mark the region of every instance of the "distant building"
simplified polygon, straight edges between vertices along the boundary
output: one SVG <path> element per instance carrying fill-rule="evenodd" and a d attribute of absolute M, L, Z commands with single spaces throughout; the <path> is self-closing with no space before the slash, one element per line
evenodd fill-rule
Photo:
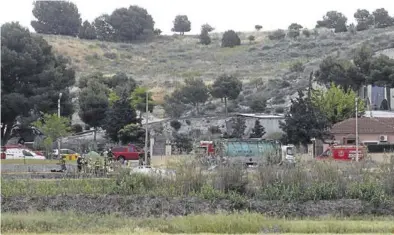
<path fill-rule="evenodd" d="M 386 87 L 382 87 L 371 85 L 366 85 L 368 86 L 363 86 L 359 91 L 359 95 L 361 98 L 365 100 L 367 106 L 367 110 L 394 110 L 394 89 L 393 89 Z"/>

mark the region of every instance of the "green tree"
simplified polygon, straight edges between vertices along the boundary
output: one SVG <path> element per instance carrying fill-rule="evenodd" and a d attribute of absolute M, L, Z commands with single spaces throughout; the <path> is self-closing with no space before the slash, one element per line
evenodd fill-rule
<path fill-rule="evenodd" d="M 97 128 L 102 127 L 103 123 L 105 119 L 105 113 L 109 107 L 108 93 L 109 93 L 108 89 L 105 85 L 95 81 L 89 83 L 89 86 L 85 88 L 80 92 L 78 101 L 79 103 L 79 116 L 83 122 L 94 128 L 94 141 L 96 144 L 96 136 Z"/>
<path fill-rule="evenodd" d="M 154 34 L 158 36 L 161 35 L 162 32 L 163 31 L 157 28 L 155 29 L 154 30 Z"/>
<path fill-rule="evenodd" d="M 143 128 L 138 124 L 133 123 L 125 126 L 118 132 L 118 137 L 121 143 L 124 144 L 133 143 L 139 145 L 141 145 L 145 143 L 145 129 Z"/>
<path fill-rule="evenodd" d="M 323 90 L 314 90 L 312 93 L 312 101 L 313 105 L 319 109 L 327 118 L 331 124 L 334 124 L 340 122 L 349 118 L 355 117 L 355 99 L 357 95 L 354 91 L 350 90 L 346 91 L 339 86 L 332 83 L 327 91 Z M 365 105 L 364 101 L 360 99 L 358 103 L 358 113 L 363 114 L 365 110 Z"/>
<path fill-rule="evenodd" d="M 188 32 L 191 31 L 191 23 L 186 15 L 177 15 L 175 18 L 175 20 L 173 22 L 174 25 L 172 29 L 173 32 L 178 32 L 181 34 L 179 35 L 184 35 L 184 32 Z"/>
<path fill-rule="evenodd" d="M 211 43 L 211 39 L 209 35 L 209 32 L 207 30 L 203 29 L 202 28 L 200 35 L 199 34 L 200 43 L 204 45 L 209 45 Z"/>
<path fill-rule="evenodd" d="M 103 125 L 103 127 L 106 132 L 107 137 L 112 141 L 116 143 L 119 142 L 119 131 L 127 125 L 132 124 L 139 124 L 141 120 L 137 118 L 135 110 L 130 104 L 128 97 L 120 97 L 120 99 L 114 101 L 113 105 L 109 108 L 105 114 L 105 119 Z"/>
<path fill-rule="evenodd" d="M 231 30 L 225 31 L 222 37 L 222 42 L 221 46 L 224 47 L 232 47 L 236 46 L 241 45 L 241 41 L 238 35 L 235 31 Z"/>
<path fill-rule="evenodd" d="M 311 35 L 311 31 L 305 28 L 306 29 L 303 29 L 302 33 L 305 37 L 309 38 Z"/>
<path fill-rule="evenodd" d="M 370 72 L 369 83 L 376 85 L 385 86 L 387 86 L 391 88 L 394 88 L 394 60 L 389 57 L 385 55 L 380 55 L 372 60 L 370 64 Z"/>
<path fill-rule="evenodd" d="M 96 31 L 97 39 L 103 41 L 115 41 L 116 37 L 116 31 L 110 23 L 110 15 L 106 14 L 102 14 L 104 15 L 101 15 L 94 20 L 93 25 Z"/>
<path fill-rule="evenodd" d="M 81 39 L 85 39 L 92 40 L 97 38 L 97 35 L 95 27 L 91 24 L 90 23 L 90 22 L 86 20 L 86 22 L 85 20 L 80 28 L 78 36 Z"/>
<path fill-rule="evenodd" d="M 345 17 L 342 13 L 335 11 L 328 11 L 324 17 L 323 15 L 323 20 L 317 22 L 316 28 L 322 27 L 331 29 L 335 29 L 335 32 L 346 32 L 347 30 L 346 24 L 347 20 L 346 15 Z"/>
<path fill-rule="evenodd" d="M 284 134 L 282 137 L 282 142 L 305 146 L 310 143 L 312 138 L 324 140 L 326 138 L 330 136 L 329 131 L 331 125 L 326 117 L 319 109 L 314 106 L 309 98 L 305 98 L 303 92 L 299 90 L 297 99 L 291 99 L 291 105 L 290 110 L 285 116 L 284 122 L 280 122 L 280 128 L 283 130 Z"/>
<path fill-rule="evenodd" d="M 356 13 L 354 13 L 354 18 L 355 18 L 357 22 L 357 26 L 356 27 L 357 31 L 362 31 L 368 29 L 372 26 L 374 25 L 374 18 L 373 16 L 368 10 L 364 9 L 357 9 Z"/>
<path fill-rule="evenodd" d="M 225 110 L 227 116 L 227 101 L 228 99 L 233 100 L 235 100 L 239 95 L 242 90 L 242 83 L 239 79 L 234 76 L 226 74 L 222 74 L 215 80 L 210 90 L 211 95 L 215 98 L 219 98 L 224 99 L 225 105 Z"/>
<path fill-rule="evenodd" d="M 255 42 L 255 36 L 251 35 L 249 35 L 248 38 L 248 39 L 251 44 L 254 40 Z"/>
<path fill-rule="evenodd" d="M 286 34 L 284 30 L 280 29 L 276 30 L 272 33 L 267 37 L 271 40 L 281 40 L 285 38 Z"/>
<path fill-rule="evenodd" d="M 265 111 L 267 106 L 267 102 L 266 99 L 259 97 L 253 97 L 251 101 L 250 109 L 254 112 L 260 112 L 260 113 Z"/>
<path fill-rule="evenodd" d="M 186 104 L 192 104 L 197 109 L 197 113 L 200 113 L 200 104 L 204 104 L 207 100 L 209 97 L 209 91 L 202 79 L 192 78 L 190 78 L 185 80 L 185 85 L 181 87 L 180 91 L 182 96 L 181 102 L 185 103 Z"/>
<path fill-rule="evenodd" d="M 362 46 L 356 49 L 353 57 L 353 61 L 358 70 L 364 77 L 363 79 L 365 80 L 366 78 L 370 73 L 370 68 L 374 53 L 372 49 L 369 45 L 365 44 L 362 45 Z"/>
<path fill-rule="evenodd" d="M 381 9 L 377 9 L 373 12 L 375 27 L 378 28 L 385 28 L 394 25 L 394 18 L 390 17 L 388 13 L 388 11 L 383 8 L 379 8 Z"/>
<path fill-rule="evenodd" d="M 63 35 L 74 36 L 78 35 L 81 22 L 80 14 L 77 7 L 74 3 L 67 1 L 34 1 L 33 4 L 34 7 L 32 11 L 33 15 L 37 20 L 31 21 L 31 25 L 37 33 L 50 34 Z"/>
<path fill-rule="evenodd" d="M 53 142 L 60 138 L 66 137 L 70 132 L 71 130 L 70 124 L 70 120 L 69 119 L 65 117 L 61 117 L 59 118 L 57 114 L 44 114 L 43 118 L 32 123 L 32 127 L 33 126 L 40 130 L 44 135 L 44 142 L 47 147 L 52 146 Z"/>
<path fill-rule="evenodd" d="M 265 129 L 260 123 L 261 122 L 257 119 L 255 122 L 254 128 L 252 129 L 252 133 L 250 134 L 250 138 L 261 138 L 266 134 Z"/>
<path fill-rule="evenodd" d="M 75 71 L 68 66 L 68 61 L 63 57 L 54 55 L 49 44 L 40 36 L 33 35 L 25 28 L 18 23 L 5 23 L 1 27 L 1 120 L 2 124 L 1 133 L 2 144 L 6 144 L 11 135 L 11 130 L 20 124 L 17 122 L 17 118 L 30 116 L 34 112 L 52 113 L 57 111 L 57 104 L 59 93 L 62 93 L 61 106 L 61 116 L 68 116 L 72 114 L 73 110 L 69 88 L 75 83 Z"/>
<path fill-rule="evenodd" d="M 139 111 L 140 113 L 140 120 L 142 117 L 142 115 L 145 111 L 146 113 L 146 93 L 148 92 L 148 111 L 151 112 L 153 111 L 155 104 L 152 98 L 152 93 L 149 92 L 148 91 L 147 89 L 142 87 L 137 87 L 131 94 L 131 105 L 134 109 Z"/>
<path fill-rule="evenodd" d="M 260 25 L 255 25 L 255 29 L 258 31 L 260 31 L 263 27 Z"/>
<path fill-rule="evenodd" d="M 302 29 L 303 27 L 303 26 L 297 23 L 292 23 L 288 28 L 288 30 L 297 30 L 298 31 Z"/>
<path fill-rule="evenodd" d="M 245 118 L 241 117 L 235 117 L 237 118 L 232 118 L 231 122 L 232 124 L 232 132 L 231 137 L 234 138 L 242 138 L 244 134 L 246 127 L 246 123 Z"/>
<path fill-rule="evenodd" d="M 303 27 L 303 26 L 297 23 L 292 23 L 288 28 L 288 34 L 287 32 L 288 37 L 292 38 L 296 38 L 299 37 L 300 33 L 300 31 Z"/>
<path fill-rule="evenodd" d="M 206 23 L 207 24 L 203 24 L 201 27 L 201 31 L 203 31 L 203 30 L 209 33 L 215 30 L 215 28 L 210 25 Z"/>
<path fill-rule="evenodd" d="M 187 107 L 186 106 L 181 100 L 183 99 L 183 96 L 180 89 L 176 89 L 171 95 L 166 95 L 164 98 L 164 103 L 163 107 L 166 114 L 168 116 L 172 118 L 178 118 L 182 116 Z"/>

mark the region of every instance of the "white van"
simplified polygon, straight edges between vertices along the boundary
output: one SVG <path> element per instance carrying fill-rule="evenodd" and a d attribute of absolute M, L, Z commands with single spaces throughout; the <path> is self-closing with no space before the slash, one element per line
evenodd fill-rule
<path fill-rule="evenodd" d="M 6 146 L 6 159 L 33 159 L 44 160 L 46 159 L 45 156 L 40 155 L 28 149 L 24 148 L 7 148 Z"/>

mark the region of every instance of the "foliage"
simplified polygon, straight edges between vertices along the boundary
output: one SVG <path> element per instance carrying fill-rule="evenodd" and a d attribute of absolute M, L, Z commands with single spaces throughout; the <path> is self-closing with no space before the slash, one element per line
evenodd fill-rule
<path fill-rule="evenodd" d="M 368 10 L 364 9 L 357 9 L 356 13 L 354 14 L 354 18 L 355 18 L 357 22 L 357 26 L 356 27 L 357 31 L 361 31 L 366 30 L 373 26 L 374 24 L 374 17 Z"/>
<path fill-rule="evenodd" d="M 182 94 L 179 88 L 170 95 L 166 95 L 164 98 L 164 103 L 163 107 L 167 115 L 172 118 L 177 118 L 181 117 L 186 108 L 186 106 L 185 104 L 181 102 L 182 98 Z"/>
<path fill-rule="evenodd" d="M 160 36 L 162 32 L 163 31 L 157 28 L 155 29 L 154 30 L 154 34 L 158 36 L 159 34 Z"/>
<path fill-rule="evenodd" d="M 347 30 L 346 26 L 347 18 L 342 13 L 335 11 L 328 11 L 324 17 L 323 15 L 323 20 L 317 22 L 316 28 L 322 27 L 331 29 L 335 29 L 335 32 L 346 32 Z"/>
<path fill-rule="evenodd" d="M 198 114 L 200 112 L 199 104 L 204 104 L 207 100 L 209 96 L 209 91 L 202 79 L 190 78 L 185 80 L 185 85 L 180 88 L 181 102 L 185 104 L 191 104 L 195 106 L 197 110 Z"/>
<path fill-rule="evenodd" d="M 239 79 L 232 75 L 224 74 L 222 74 L 215 80 L 210 90 L 211 95 L 215 98 L 220 98 L 224 99 L 226 112 L 227 114 L 227 101 L 228 99 L 233 100 L 235 100 L 239 95 L 242 90 L 242 83 Z"/>
<path fill-rule="evenodd" d="M 285 111 L 283 107 L 276 107 L 275 109 L 275 113 L 279 113 L 280 114 L 285 112 L 283 111 Z"/>
<path fill-rule="evenodd" d="M 301 61 L 297 61 L 293 63 L 292 63 L 289 69 L 291 73 L 292 72 L 303 72 L 305 69 L 305 67 Z"/>
<path fill-rule="evenodd" d="M 254 128 L 252 129 L 252 133 L 250 134 L 250 138 L 261 138 L 266 134 L 265 129 L 260 123 L 261 122 L 257 119 L 255 122 Z"/>
<path fill-rule="evenodd" d="M 245 118 L 241 117 L 236 117 L 231 119 L 232 129 L 231 137 L 234 138 L 242 138 L 244 134 L 246 127 L 246 122 Z"/>
<path fill-rule="evenodd" d="M 134 123 L 132 123 L 125 126 L 121 129 L 120 129 L 118 133 L 118 137 L 122 144 L 134 143 L 135 144 L 141 144 L 145 143 L 145 129 L 140 126 L 141 125 Z"/>
<path fill-rule="evenodd" d="M 201 32 L 204 31 L 208 32 L 208 33 L 213 31 L 216 29 L 210 25 L 206 23 L 207 24 L 203 24 L 201 27 Z"/>
<path fill-rule="evenodd" d="M 310 30 L 305 28 L 305 29 L 302 30 L 302 34 L 306 37 L 309 38 L 311 35 L 311 31 Z"/>
<path fill-rule="evenodd" d="M 251 35 L 250 36 L 249 34 L 248 39 L 250 42 L 251 44 L 254 40 L 255 42 L 255 36 Z"/>
<path fill-rule="evenodd" d="M 255 25 L 255 29 L 258 31 L 260 31 L 263 27 L 260 25 Z"/>
<path fill-rule="evenodd" d="M 152 94 L 145 88 L 141 87 L 137 87 L 131 94 L 131 106 L 136 110 L 140 111 L 140 118 L 142 117 L 142 113 L 146 112 L 146 93 L 148 93 L 148 111 L 151 112 L 152 112 L 155 105 L 155 104 L 152 98 Z"/>
<path fill-rule="evenodd" d="M 292 38 L 296 38 L 299 37 L 300 33 L 300 31 L 303 27 L 303 26 L 297 23 L 292 23 L 288 28 L 288 34 L 287 32 L 288 37 Z"/>
<path fill-rule="evenodd" d="M 32 11 L 33 15 L 36 19 L 36 20 L 31 21 L 31 25 L 37 33 L 48 34 L 63 35 L 74 36 L 78 35 L 81 23 L 80 14 L 77 7 L 74 3 L 67 1 L 35 1 L 33 3 L 34 7 Z"/>
<path fill-rule="evenodd" d="M 97 35 L 95 27 L 88 21 L 84 21 L 81 27 L 80 26 L 78 37 L 81 39 L 85 39 L 92 40 L 97 38 Z"/>
<path fill-rule="evenodd" d="M 173 136 L 173 143 L 174 143 L 176 148 L 180 151 L 181 154 L 184 153 L 186 154 L 192 151 L 193 145 L 192 140 L 189 136 L 189 135 L 182 133 L 174 133 Z"/>
<path fill-rule="evenodd" d="M 59 93 L 63 94 L 61 100 L 61 116 L 69 116 L 73 110 L 69 89 L 75 82 L 75 73 L 73 69 L 68 67 L 68 62 L 64 57 L 60 57 L 55 56 L 47 42 L 42 37 L 30 34 L 29 31 L 18 23 L 6 23 L 1 26 L 1 117 L 2 125 L 1 134 L 2 144 L 6 143 L 10 137 L 12 129 L 18 125 L 17 118 L 28 117 L 33 113 L 51 113 L 57 111 L 57 104 Z"/>
<path fill-rule="evenodd" d="M 224 47 L 229 47 L 231 48 L 236 46 L 241 45 L 241 41 L 238 35 L 235 31 L 231 30 L 227 30 L 229 31 L 225 31 L 222 37 L 222 41 L 221 46 Z"/>
<path fill-rule="evenodd" d="M 393 89 L 394 85 L 394 60 L 389 57 L 385 55 L 380 55 L 379 57 L 373 58 L 370 64 L 370 77 L 369 82 L 373 84 L 382 86 L 385 85 Z"/>
<path fill-rule="evenodd" d="M 209 31 L 204 29 L 202 29 L 200 35 L 199 34 L 200 43 L 204 45 L 209 45 L 211 43 L 211 39 L 209 35 Z"/>
<path fill-rule="evenodd" d="M 80 92 L 78 101 L 79 105 L 79 116 L 83 122 L 88 124 L 96 129 L 102 126 L 105 119 L 105 114 L 109 107 L 109 102 L 107 94 L 108 90 L 106 86 L 102 84 L 97 81 L 89 82 L 89 86 L 85 88 Z"/>
<path fill-rule="evenodd" d="M 288 30 L 297 30 L 298 31 L 302 29 L 303 27 L 303 26 L 297 23 L 292 23 L 288 28 Z"/>
<path fill-rule="evenodd" d="M 182 35 L 184 35 L 184 32 L 189 32 L 191 29 L 191 23 L 188 18 L 187 15 L 177 15 L 175 18 L 175 20 L 173 22 L 174 25 L 172 29 L 173 32 L 178 32 Z"/>
<path fill-rule="evenodd" d="M 325 115 L 317 108 L 312 104 L 311 100 L 307 96 L 305 99 L 303 92 L 299 90 L 298 97 L 294 100 L 293 98 L 291 101 L 291 105 L 290 110 L 285 116 L 285 121 L 280 123 L 280 127 L 283 131 L 285 133 L 282 139 L 284 143 L 299 144 L 305 145 L 309 143 L 313 137 L 314 138 L 323 140 L 329 136 L 329 130 L 328 130 L 331 126 L 329 121 Z"/>
<path fill-rule="evenodd" d="M 137 88 L 137 83 L 132 77 L 128 77 L 124 72 L 118 72 L 105 82 L 109 88 L 110 88 L 114 89 L 117 93 L 119 95 L 128 95 L 135 90 L 136 86 Z"/>
<path fill-rule="evenodd" d="M 170 126 L 176 130 L 177 131 L 179 131 L 180 127 L 181 129 L 182 124 L 177 120 L 173 120 L 170 122 Z"/>
<path fill-rule="evenodd" d="M 394 18 L 390 17 L 391 16 L 387 13 L 389 12 L 383 8 L 379 8 L 381 9 L 377 9 L 373 12 L 375 27 L 378 28 L 384 28 L 389 27 L 394 25 Z"/>
<path fill-rule="evenodd" d="M 83 132 L 83 128 L 81 124 L 73 124 L 71 128 L 73 133 L 78 133 Z"/>
<path fill-rule="evenodd" d="M 280 29 L 276 30 L 272 33 L 267 37 L 271 40 L 281 40 L 285 38 L 286 34 L 284 30 Z"/>
<path fill-rule="evenodd" d="M 119 41 L 126 42 L 135 40 L 139 39 L 149 33 L 153 33 L 154 29 L 154 22 L 152 16 L 148 13 L 146 9 L 140 7 L 132 4 L 129 8 L 119 8 L 114 10 L 111 15 L 104 14 L 100 16 L 95 19 L 94 24 L 97 33 L 97 37 L 99 40 L 112 41 Z"/>
<path fill-rule="evenodd" d="M 44 114 L 44 115 L 43 119 L 34 122 L 32 125 L 33 126 L 40 130 L 45 136 L 45 137 L 47 144 L 45 145 L 50 145 L 51 143 L 59 138 L 64 137 L 71 131 L 70 125 L 70 121 L 69 119 L 65 117 L 61 117 L 59 118 L 57 114 Z"/>
<path fill-rule="evenodd" d="M 265 111 L 267 106 L 267 100 L 261 97 L 257 96 L 256 96 L 252 98 L 250 108 L 252 111 L 253 112 L 259 112 L 261 113 Z"/>
<path fill-rule="evenodd" d="M 314 90 L 312 93 L 312 103 L 326 116 L 330 123 L 334 124 L 340 122 L 349 118 L 355 117 L 355 99 L 358 95 L 353 91 L 349 89 L 346 93 L 340 86 L 336 86 L 333 82 L 327 91 L 323 90 Z M 358 110 L 359 114 L 363 114 L 365 110 L 365 105 L 363 100 L 359 98 L 358 105 Z"/>
<path fill-rule="evenodd" d="M 114 142 L 119 142 L 119 137 L 118 132 L 122 129 L 127 125 L 130 124 L 140 123 L 140 119 L 137 119 L 135 109 L 130 105 L 130 101 L 125 97 L 121 97 L 120 99 L 115 101 L 110 107 L 105 114 L 105 119 L 103 124 L 103 128 L 106 132 L 107 137 Z"/>

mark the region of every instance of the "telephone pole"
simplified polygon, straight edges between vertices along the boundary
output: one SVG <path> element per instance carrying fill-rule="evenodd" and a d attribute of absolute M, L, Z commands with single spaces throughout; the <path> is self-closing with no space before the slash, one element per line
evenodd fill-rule
<path fill-rule="evenodd" d="M 145 151 L 144 149 L 145 157 L 145 166 L 149 165 L 148 164 L 148 91 L 146 91 L 146 119 L 145 126 L 146 124 L 145 131 Z"/>
<path fill-rule="evenodd" d="M 61 113 L 61 107 L 60 103 L 61 101 L 62 93 L 59 93 L 58 104 L 58 117 L 60 121 Z M 58 156 L 59 160 L 61 157 L 60 148 L 61 150 L 61 145 L 60 140 L 61 142 L 60 138 L 62 137 L 59 137 L 57 141 L 58 152 Z"/>
<path fill-rule="evenodd" d="M 358 130 L 358 97 L 356 97 L 355 100 L 355 107 L 356 115 L 355 119 L 356 125 L 356 162 L 360 161 L 359 160 L 359 147 Z"/>

